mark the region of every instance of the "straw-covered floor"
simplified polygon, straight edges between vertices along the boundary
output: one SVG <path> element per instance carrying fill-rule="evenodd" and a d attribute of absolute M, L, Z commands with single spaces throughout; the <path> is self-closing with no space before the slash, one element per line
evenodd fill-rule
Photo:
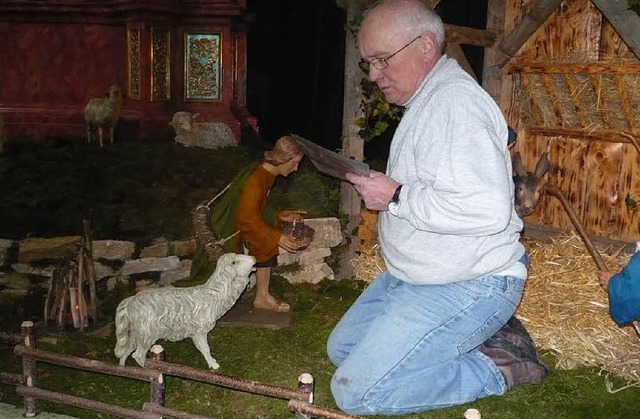
<path fill-rule="evenodd" d="M 640 386 L 640 340 L 631 326 L 619 327 L 608 315 L 608 297 L 606 291 L 599 285 L 596 265 L 579 236 L 574 233 L 554 237 L 550 242 L 542 242 L 529 239 L 522 240 L 531 258 L 529 274 L 522 301 L 516 312 L 517 317 L 524 323 L 539 349 L 550 349 L 556 356 L 556 368 L 571 369 L 580 366 L 597 367 L 606 374 L 612 374 L 621 378 L 633 386 Z M 375 246 L 352 261 L 356 279 L 369 281 L 385 269 L 378 247 Z M 619 272 L 629 261 L 630 255 L 611 249 L 611 254 L 603 253 L 602 257 L 612 273 Z M 609 391 L 616 391 L 610 384 Z"/>

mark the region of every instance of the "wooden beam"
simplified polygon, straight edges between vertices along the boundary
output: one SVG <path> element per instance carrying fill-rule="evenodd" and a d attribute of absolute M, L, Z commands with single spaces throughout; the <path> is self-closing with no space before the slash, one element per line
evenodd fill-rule
<path fill-rule="evenodd" d="M 514 56 L 515 54 L 529 38 L 559 6 L 563 0 L 539 0 L 518 23 L 513 30 L 504 36 L 498 45 L 498 49 L 510 58 Z"/>
<path fill-rule="evenodd" d="M 581 125 L 586 127 L 587 121 L 584 106 L 580 98 L 578 88 L 577 90 L 576 84 L 572 75 L 564 73 L 564 78 L 567 84 L 571 99 L 579 119 Z"/>
<path fill-rule="evenodd" d="M 563 122 L 563 117 L 557 94 L 557 91 L 554 86 L 551 78 L 548 74 L 544 74 L 542 78 L 545 89 L 553 110 L 559 124 L 559 125 Z"/>
<path fill-rule="evenodd" d="M 620 95 L 620 99 L 621 103 L 623 109 L 630 129 L 635 129 L 634 116 L 631 103 L 628 95 L 627 90 L 621 75 L 615 75 L 615 80 L 616 86 Z"/>
<path fill-rule="evenodd" d="M 502 70 L 496 65 L 505 61 L 505 57 L 498 51 L 495 43 L 485 48 L 484 55 L 484 64 L 482 86 L 491 96 L 496 102 L 500 104 L 500 97 L 502 86 Z M 495 31 L 503 31 L 505 24 L 506 0 L 488 0 L 487 11 L 487 29 Z"/>
<path fill-rule="evenodd" d="M 612 25 L 620 36 L 626 43 L 631 51 L 640 59 L 640 16 L 630 8 L 626 0 L 591 0 L 598 8 Z"/>
<path fill-rule="evenodd" d="M 455 43 L 447 43 L 446 50 L 447 55 L 455 59 L 462 68 L 477 81 L 479 81 L 472 67 L 468 61 L 460 45 Z"/>
<path fill-rule="evenodd" d="M 448 24 L 444 24 L 445 30 L 445 36 L 447 43 L 468 45 L 484 47 L 489 47 L 495 44 L 499 34 L 499 32 L 495 30 L 486 30 Z"/>
<path fill-rule="evenodd" d="M 604 98 L 602 92 L 602 86 L 601 79 L 594 74 L 590 74 L 589 78 L 596 96 L 597 102 L 597 108 L 600 112 L 601 117 L 603 124 L 607 127 L 611 127 L 610 119 L 608 116 L 607 110 L 605 109 Z"/>
<path fill-rule="evenodd" d="M 544 123 L 541 111 L 539 107 L 533 98 L 534 96 L 532 93 L 533 90 L 531 84 L 528 73 L 522 73 L 521 76 L 522 83 L 529 99 L 531 111 L 533 117 L 536 123 L 540 124 Z"/>
<path fill-rule="evenodd" d="M 614 61 L 605 61 L 589 63 L 548 63 L 519 60 L 515 60 L 507 65 L 504 70 L 508 74 L 526 72 L 526 73 L 561 74 L 640 74 L 640 63 L 636 62 Z"/>
<path fill-rule="evenodd" d="M 581 128 L 557 127 L 531 126 L 526 126 L 525 131 L 527 135 L 538 135 L 552 137 L 567 137 L 588 140 L 593 140 L 611 143 L 633 143 L 632 137 L 640 139 L 640 130 L 635 130 L 625 131 L 599 128 L 589 130 Z"/>

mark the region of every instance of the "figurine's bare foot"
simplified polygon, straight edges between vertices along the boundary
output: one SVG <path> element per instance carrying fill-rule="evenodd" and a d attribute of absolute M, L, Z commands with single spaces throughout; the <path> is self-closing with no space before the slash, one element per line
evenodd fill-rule
<path fill-rule="evenodd" d="M 260 297 L 256 296 L 253 305 L 254 309 L 270 311 L 279 312 L 290 312 L 290 305 L 284 302 L 280 302 L 270 295 L 266 295 L 268 296 Z"/>

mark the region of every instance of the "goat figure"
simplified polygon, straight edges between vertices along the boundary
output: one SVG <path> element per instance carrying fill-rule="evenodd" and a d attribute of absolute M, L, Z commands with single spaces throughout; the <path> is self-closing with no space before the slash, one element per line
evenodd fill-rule
<path fill-rule="evenodd" d="M 96 140 L 96 134 L 100 147 L 103 147 L 104 134 L 105 130 L 108 132 L 110 143 L 113 143 L 113 139 L 114 129 L 122 112 L 123 100 L 121 88 L 117 85 L 112 85 L 106 98 L 92 98 L 85 107 L 85 119 L 87 127 L 87 139 L 90 143 Z"/>
<path fill-rule="evenodd" d="M 211 356 L 207 336 L 215 326 L 218 319 L 232 307 L 248 284 L 251 271 L 256 259 L 249 255 L 226 253 L 219 258 L 214 272 L 205 284 L 184 288 L 172 287 L 145 290 L 120 302 L 117 308 L 115 317 L 116 339 L 115 354 L 123 365 L 130 354 L 140 366 L 144 367 L 146 353 L 157 340 L 164 339 L 174 342 L 190 338 L 206 360 L 210 369 L 218 369 L 220 364 Z"/>

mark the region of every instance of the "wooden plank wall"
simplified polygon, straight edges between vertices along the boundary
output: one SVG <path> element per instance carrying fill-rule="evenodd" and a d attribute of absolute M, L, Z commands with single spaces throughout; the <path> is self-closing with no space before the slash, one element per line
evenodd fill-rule
<path fill-rule="evenodd" d="M 640 202 L 640 156 L 632 144 L 574 138 L 524 135 L 528 121 L 521 112 L 531 106 L 522 94 L 522 78 L 517 74 L 503 75 L 503 79 L 500 102 L 510 125 L 519 132 L 518 141 L 512 152 L 521 151 L 525 167 L 532 171 L 540 155 L 547 150 L 551 164 L 551 169 L 547 177 L 547 181 L 558 186 L 572 203 L 588 234 L 617 240 L 640 241 L 640 233 L 638 228 L 640 211 L 630 211 L 624 201 L 627 193 Z M 629 49 L 595 6 L 588 0 L 566 0 L 560 6 L 531 37 L 517 53 L 515 59 L 519 56 L 542 61 L 581 57 L 585 61 L 596 61 L 603 56 L 624 55 Z M 527 218 L 526 222 L 570 230 L 573 226 L 563 207 L 555 197 L 546 196 L 534 214 Z M 505 31 L 509 31 L 537 0 L 507 0 L 505 15 Z"/>

